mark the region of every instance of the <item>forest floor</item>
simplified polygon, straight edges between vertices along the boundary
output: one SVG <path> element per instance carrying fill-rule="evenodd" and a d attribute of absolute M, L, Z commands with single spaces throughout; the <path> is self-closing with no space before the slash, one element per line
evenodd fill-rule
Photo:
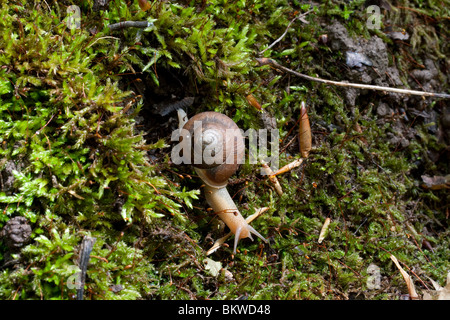
<path fill-rule="evenodd" d="M 341 86 L 304 79 L 301 75 L 340 82 L 449 94 L 449 4 L 447 0 L 349 1 L 220 0 L 204 1 L 89 1 L 70 7 L 75 1 L 35 2 L 6 1 L 1 7 L 0 70 L 0 208 L 0 299 L 105 299 L 263 299 L 280 300 L 303 299 L 341 300 L 356 299 L 424 299 L 448 295 L 448 288 L 437 292 L 435 285 L 445 286 L 450 269 L 450 160 L 450 107 L 447 98 Z M 240 128 L 277 130 L 279 168 L 302 158 L 298 141 L 301 103 L 307 107 L 312 136 L 312 150 L 299 166 L 277 176 L 283 193 L 279 194 L 271 180 L 260 172 L 262 164 L 244 163 L 226 186 L 244 217 L 265 206 L 269 209 L 251 223 L 268 241 L 242 239 L 234 256 L 232 238 L 209 256 L 207 250 L 229 231 L 222 221 L 207 207 L 201 181 L 191 166 L 173 164 L 171 135 L 178 127 L 177 108 L 185 109 L 189 117 L 207 110 L 227 114 Z M 147 28 L 111 25 L 125 21 L 148 21 Z M 71 7 L 79 9 L 80 25 L 68 15 Z M 259 64 L 260 58 L 274 59 L 275 64 Z M 411 277 L 414 289 L 405 280 L 405 272 Z M 94 239 L 89 249 L 83 239 Z"/>

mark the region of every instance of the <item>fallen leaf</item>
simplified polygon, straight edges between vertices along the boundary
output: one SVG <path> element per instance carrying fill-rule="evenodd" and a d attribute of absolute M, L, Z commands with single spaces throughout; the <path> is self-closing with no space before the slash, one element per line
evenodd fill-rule
<path fill-rule="evenodd" d="M 386 35 L 394 40 L 408 40 L 410 36 L 409 35 L 407 32 L 403 31 L 395 31 L 386 33 Z"/>
<path fill-rule="evenodd" d="M 422 187 L 433 190 L 443 189 L 446 188 L 450 188 L 450 175 L 442 176 L 435 176 L 431 177 L 426 175 L 422 175 L 421 177 L 424 183 Z"/>
<path fill-rule="evenodd" d="M 329 225 L 331 221 L 331 219 L 327 217 L 323 225 L 319 236 L 318 243 L 321 243 L 324 239 L 327 233 Z"/>
<path fill-rule="evenodd" d="M 416 292 L 414 284 L 412 279 L 409 275 L 400 265 L 396 257 L 391 254 L 390 258 L 396 265 L 403 277 L 406 283 L 408 289 L 409 295 L 411 299 L 417 299 L 419 298 L 417 293 Z"/>
<path fill-rule="evenodd" d="M 231 272 L 225 269 L 222 269 L 222 272 L 227 282 L 228 281 L 230 282 L 234 280 L 233 275 Z"/>
<path fill-rule="evenodd" d="M 209 258 L 206 258 L 204 262 L 206 262 L 205 269 L 206 270 L 208 270 L 211 275 L 215 277 L 216 276 L 217 276 L 222 268 L 222 266 L 221 262 L 217 262 Z"/>
<path fill-rule="evenodd" d="M 423 300 L 450 300 L 450 271 L 447 275 L 447 283 L 445 287 L 441 287 L 438 283 L 431 279 L 430 280 L 434 286 L 435 290 L 429 290 L 424 293 Z"/>

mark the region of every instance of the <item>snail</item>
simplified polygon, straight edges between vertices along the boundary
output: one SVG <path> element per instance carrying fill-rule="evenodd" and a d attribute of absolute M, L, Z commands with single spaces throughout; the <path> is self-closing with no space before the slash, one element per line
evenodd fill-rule
<path fill-rule="evenodd" d="M 198 114 L 187 120 L 186 114 L 182 109 L 178 109 L 179 125 L 182 138 L 184 143 L 190 143 L 191 154 L 182 156 L 190 156 L 193 161 L 193 165 L 196 172 L 205 184 L 205 196 L 208 203 L 214 211 L 225 223 L 235 236 L 233 254 L 236 254 L 236 250 L 239 240 L 248 237 L 253 241 L 252 234 L 267 242 L 265 238 L 252 227 L 247 222 L 242 216 L 227 190 L 228 179 L 236 172 L 243 160 L 245 155 L 245 145 L 243 136 L 239 128 L 234 121 L 227 116 L 217 112 L 203 112 Z"/>

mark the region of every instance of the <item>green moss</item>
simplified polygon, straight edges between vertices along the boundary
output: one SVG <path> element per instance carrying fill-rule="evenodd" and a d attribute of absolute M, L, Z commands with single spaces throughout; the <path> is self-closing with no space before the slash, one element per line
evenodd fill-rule
<path fill-rule="evenodd" d="M 350 110 L 339 88 L 304 81 L 264 66 L 259 68 L 253 58 L 283 34 L 296 12 L 306 12 L 311 6 L 294 1 L 233 1 L 214 0 L 205 5 L 155 1 L 149 11 L 142 13 L 136 2 L 110 1 L 108 9 L 94 13 L 91 0 L 82 6 L 83 28 L 70 30 L 64 25 L 65 5 L 43 6 L 2 4 L 1 13 L 0 63 L 0 168 L 3 177 L 12 173 L 15 184 L 0 192 L 0 228 L 14 215 L 26 216 L 33 229 L 32 240 L 22 251 L 18 267 L 0 270 L 0 297 L 7 299 L 73 299 L 75 291 L 66 285 L 76 269 L 79 246 L 85 234 L 97 238 L 87 273 L 85 299 L 239 299 L 348 299 L 348 291 L 357 291 L 369 299 L 395 299 L 397 291 L 406 289 L 402 279 L 389 257 L 391 253 L 422 278 L 443 282 L 450 267 L 445 190 L 425 190 L 420 187 L 422 171 L 434 176 L 448 171 L 448 164 L 431 161 L 428 151 L 443 152 L 445 147 L 420 117 L 408 123 L 416 132 L 405 149 L 389 143 L 388 136 L 396 133 L 395 120 L 378 117 L 374 106 L 383 97 L 373 94 Z M 172 74 L 186 82 L 184 94 L 197 97 L 192 111 L 215 110 L 229 114 L 243 129 L 262 128 L 259 111 L 244 98 L 251 93 L 277 121 L 281 142 L 280 166 L 299 156 L 295 144 L 285 146 L 294 136 L 301 101 L 306 101 L 314 138 L 314 149 L 302 166 L 278 177 L 285 193 L 280 198 L 256 165 L 243 165 L 229 189 L 247 217 L 258 207 L 267 206 L 271 209 L 251 224 L 269 240 L 269 244 L 241 240 L 238 254 L 232 258 L 230 248 L 223 247 L 210 256 L 233 276 L 213 276 L 204 269 L 205 251 L 224 232 L 199 194 L 200 182 L 187 167 L 175 167 L 167 156 L 170 136 L 151 141 L 135 119 L 148 113 L 147 103 L 169 88 L 163 75 Z M 294 70 L 331 79 L 342 80 L 342 54 L 317 41 L 333 18 L 345 23 L 353 37 L 369 37 L 377 32 L 365 29 L 366 14 L 361 2 L 326 1 L 305 18 L 309 24 L 296 20 L 282 40 L 263 54 Z M 441 32 L 446 9 L 431 1 L 426 5 L 402 0 L 401 6 L 410 8 L 386 13 L 394 24 L 411 24 L 433 18 L 437 23 L 416 29 L 408 56 L 391 41 L 387 44 L 398 69 L 406 72 L 417 67 L 411 60 L 421 61 L 431 45 L 435 59 L 441 59 L 446 45 L 435 36 Z M 367 267 L 373 262 L 390 281 L 385 293 L 367 288 Z M 145 29 L 127 28 L 111 32 L 106 25 L 125 20 L 147 20 L 153 25 Z M 323 243 L 316 242 L 326 217 L 333 219 Z M 145 96 L 139 97 L 133 84 L 138 77 L 146 86 Z M 3 243 L 0 248 L 0 266 L 5 262 L 9 251 Z M 432 243 L 433 252 L 421 247 L 423 238 Z M 419 292 L 425 288 L 416 282 Z"/>
<path fill-rule="evenodd" d="M 164 147 L 164 144 L 147 145 L 142 136 L 134 127 L 133 115 L 139 112 L 140 105 L 135 106 L 130 114 L 123 110 L 132 94 L 119 89 L 116 82 L 104 72 L 111 65 L 99 63 L 102 54 L 94 52 L 92 44 L 100 40 L 101 36 L 91 36 L 84 30 L 69 31 L 64 23 L 54 24 L 55 12 L 42 14 L 42 8 L 22 7 L 13 8 L 5 4 L 1 7 L 2 29 L 12 31 L 12 38 L 3 35 L 0 45 L 3 51 L 1 76 L 3 87 L 1 101 L 1 135 L 3 166 L 12 162 L 21 167 L 21 171 L 13 171 L 15 182 L 13 189 L 0 193 L 0 200 L 5 217 L 19 214 L 27 217 L 40 232 L 33 238 L 33 243 L 24 249 L 24 267 L 12 272 L 16 281 L 8 281 L 9 271 L 3 273 L 1 296 L 5 298 L 70 298 L 70 294 L 62 291 L 64 279 L 76 262 L 73 256 L 76 245 L 83 237 L 77 230 L 92 230 L 92 234 L 110 243 L 114 237 L 113 225 L 122 221 L 126 224 L 134 220 L 150 221 L 170 213 L 180 216 L 179 203 L 172 198 L 196 198 L 196 191 L 189 192 L 169 190 L 164 179 L 154 174 L 155 169 L 147 160 L 145 150 Z M 133 260 L 125 256 L 140 258 L 141 251 L 133 248 L 135 236 L 117 245 L 116 254 L 120 260 L 102 268 L 103 279 L 92 283 L 93 297 L 113 298 L 107 287 L 113 283 L 126 281 L 123 273 L 106 279 L 109 269 L 121 270 Z M 131 298 L 140 297 L 145 290 L 135 288 L 136 281 L 114 297 Z M 152 264 L 146 264 L 136 274 L 153 274 Z M 99 252 L 103 242 L 99 241 L 94 251 Z M 104 55 L 114 55 L 107 50 Z M 92 272 L 91 280 L 96 278 Z"/>

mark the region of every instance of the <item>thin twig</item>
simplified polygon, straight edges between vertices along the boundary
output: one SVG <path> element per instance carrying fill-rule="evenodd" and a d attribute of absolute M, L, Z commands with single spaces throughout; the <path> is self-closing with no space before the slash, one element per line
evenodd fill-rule
<path fill-rule="evenodd" d="M 119 38 L 110 36 L 103 36 L 105 37 L 101 37 L 97 39 L 85 48 L 87 49 L 94 45 L 94 44 L 100 40 L 107 39 L 112 39 L 119 40 Z"/>
<path fill-rule="evenodd" d="M 293 22 L 298 19 L 299 19 L 303 22 L 309 23 L 301 19 L 304 17 L 314 10 L 314 7 L 306 12 L 300 15 L 295 17 L 291 20 L 283 34 L 268 47 L 260 52 L 259 51 L 259 55 L 261 55 L 267 50 L 273 47 L 273 46 L 284 38 Z"/>
<path fill-rule="evenodd" d="M 341 82 L 323 79 L 306 75 L 295 71 L 283 66 L 279 64 L 274 60 L 269 58 L 256 58 L 257 62 L 262 66 L 265 65 L 269 65 L 273 67 L 292 74 L 307 80 L 328 84 L 345 87 L 351 87 L 355 88 L 364 89 L 384 91 L 393 92 L 403 94 L 407 94 L 423 96 L 435 97 L 448 99 L 450 98 L 450 94 L 442 93 L 436 93 L 420 91 L 387 87 L 371 85 L 360 84 L 345 82 Z"/>
<path fill-rule="evenodd" d="M 145 28 L 149 27 L 153 25 L 153 23 L 146 21 L 122 21 L 122 22 L 111 24 L 108 26 L 110 30 L 117 30 L 130 27 L 141 28 Z"/>
<path fill-rule="evenodd" d="M 276 191 L 280 197 L 283 195 L 283 191 L 281 186 L 275 174 L 272 170 L 266 163 L 262 161 L 262 170 L 264 173 L 264 174 L 269 176 L 269 179 L 274 186 L 274 187 Z"/>

